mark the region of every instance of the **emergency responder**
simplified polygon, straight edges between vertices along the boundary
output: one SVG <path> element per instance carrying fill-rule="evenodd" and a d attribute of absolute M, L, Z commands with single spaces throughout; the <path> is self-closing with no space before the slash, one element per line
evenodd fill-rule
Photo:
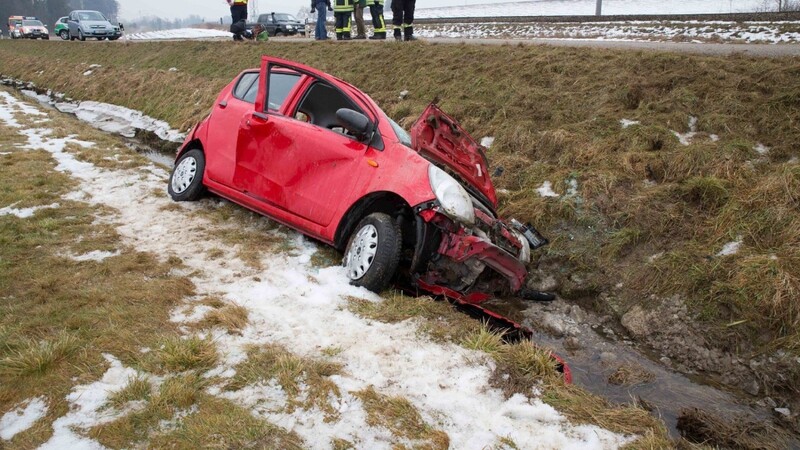
<path fill-rule="evenodd" d="M 334 0 L 334 5 L 335 29 L 337 40 L 351 40 L 351 20 L 354 9 L 354 5 L 353 0 Z"/>
<path fill-rule="evenodd" d="M 384 17 L 384 0 L 368 0 L 373 27 L 373 35 L 368 38 L 372 40 L 382 40 L 386 38 L 386 29 Z"/>
<path fill-rule="evenodd" d="M 318 14 L 316 21 L 315 32 L 315 40 L 324 40 L 328 39 L 327 34 L 326 25 L 327 15 L 326 11 L 333 11 L 330 0 L 311 0 L 311 14 L 314 14 L 316 10 Z"/>
<path fill-rule="evenodd" d="M 237 41 L 243 41 L 242 33 L 243 31 L 234 30 L 234 25 L 241 21 L 247 21 L 247 8 L 248 0 L 226 0 L 230 7 L 231 14 L 232 20 L 232 25 L 233 39 Z"/>
<path fill-rule="evenodd" d="M 354 15 L 356 26 L 357 33 L 352 39 L 366 39 L 366 33 L 364 21 L 363 16 L 363 12 L 367 5 L 367 0 L 354 0 Z"/>
<path fill-rule="evenodd" d="M 400 41 L 411 41 L 416 39 L 413 35 L 413 30 L 412 26 L 416 0 L 392 0 L 391 6 L 393 17 L 394 39 Z"/>

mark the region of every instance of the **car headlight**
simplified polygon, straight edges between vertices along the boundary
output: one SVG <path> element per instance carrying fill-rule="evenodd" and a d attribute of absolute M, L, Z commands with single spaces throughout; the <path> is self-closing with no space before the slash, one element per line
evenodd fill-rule
<path fill-rule="evenodd" d="M 433 191 L 445 214 L 452 219 L 469 226 L 474 225 L 475 220 L 474 209 L 469 195 L 464 188 L 451 176 L 431 163 L 428 170 L 430 184 Z"/>

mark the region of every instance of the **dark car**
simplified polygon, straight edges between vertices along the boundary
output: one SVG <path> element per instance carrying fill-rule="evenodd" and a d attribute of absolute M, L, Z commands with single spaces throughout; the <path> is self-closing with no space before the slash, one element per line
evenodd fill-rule
<path fill-rule="evenodd" d="M 69 39 L 72 40 L 78 39 L 84 41 L 88 38 L 116 40 L 122 36 L 122 31 L 119 24 L 115 25 L 105 18 L 99 11 L 85 10 L 77 10 L 70 13 L 67 20 Z"/>
<path fill-rule="evenodd" d="M 260 14 L 256 22 L 247 24 L 247 29 L 252 29 L 256 24 L 260 24 L 267 31 L 270 36 L 274 36 L 293 35 L 298 34 L 305 35 L 305 24 L 290 14 L 284 13 L 277 13 L 274 12 L 266 14 Z"/>

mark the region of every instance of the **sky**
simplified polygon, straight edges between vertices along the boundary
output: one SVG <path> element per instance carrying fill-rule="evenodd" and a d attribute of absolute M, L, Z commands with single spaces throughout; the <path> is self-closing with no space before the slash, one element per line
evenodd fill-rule
<path fill-rule="evenodd" d="M 183 18 L 192 15 L 198 15 L 209 21 L 218 21 L 220 17 L 230 17 L 230 10 L 225 0 L 179 0 L 168 2 L 161 0 L 118 0 L 121 7 L 120 18 L 128 21 L 144 16 L 157 16 L 170 19 Z M 639 3 L 657 4 L 658 11 L 652 13 L 681 13 L 685 5 L 699 2 L 695 0 L 664 0 L 657 2 L 648 1 L 640 2 L 629 0 L 603 0 L 604 10 L 617 12 L 614 8 L 627 10 Z M 542 14 L 576 14 L 575 8 L 579 6 L 587 10 L 576 13 L 592 15 L 594 0 L 550 0 L 540 1 L 532 0 L 531 3 L 541 3 Z M 303 7 L 310 7 L 310 0 L 250 0 L 251 4 L 255 3 L 259 13 L 273 12 L 284 12 L 295 14 Z M 719 12 L 731 12 L 751 10 L 755 4 L 760 4 L 760 0 L 706 0 L 706 4 L 713 5 L 713 9 Z M 507 2 L 515 0 L 422 0 L 417 2 L 416 9 L 444 6 L 457 6 Z"/>

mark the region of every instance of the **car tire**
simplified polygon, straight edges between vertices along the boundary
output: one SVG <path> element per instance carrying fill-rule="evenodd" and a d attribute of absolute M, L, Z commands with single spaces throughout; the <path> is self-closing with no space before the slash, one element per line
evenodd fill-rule
<path fill-rule="evenodd" d="M 386 213 L 372 213 L 361 220 L 350 237 L 344 254 L 343 263 L 351 284 L 364 287 L 369 290 L 378 293 L 385 289 L 391 281 L 397 268 L 401 251 L 402 234 L 399 225 Z"/>
<path fill-rule="evenodd" d="M 118 37 L 110 37 L 108 38 L 110 41 L 114 41 L 120 38 Z"/>
<path fill-rule="evenodd" d="M 192 149 L 183 154 L 176 163 L 170 176 L 168 187 L 168 193 L 174 201 L 195 201 L 202 197 L 205 191 L 205 187 L 202 183 L 205 165 L 205 158 L 203 152 L 199 149 Z"/>
<path fill-rule="evenodd" d="M 61 30 L 59 33 L 59 37 L 63 40 L 69 40 L 70 38 L 68 30 Z"/>
<path fill-rule="evenodd" d="M 284 33 L 280 30 L 278 30 L 276 31 L 274 36 L 279 37 L 284 36 Z"/>
<path fill-rule="evenodd" d="M 106 39 L 105 37 L 98 37 L 98 39 L 97 37 L 98 41 L 102 41 Z"/>
<path fill-rule="evenodd" d="M 86 38 L 83 34 L 81 30 L 79 30 L 78 33 L 78 39 L 81 41 L 85 41 L 86 39 Z"/>

